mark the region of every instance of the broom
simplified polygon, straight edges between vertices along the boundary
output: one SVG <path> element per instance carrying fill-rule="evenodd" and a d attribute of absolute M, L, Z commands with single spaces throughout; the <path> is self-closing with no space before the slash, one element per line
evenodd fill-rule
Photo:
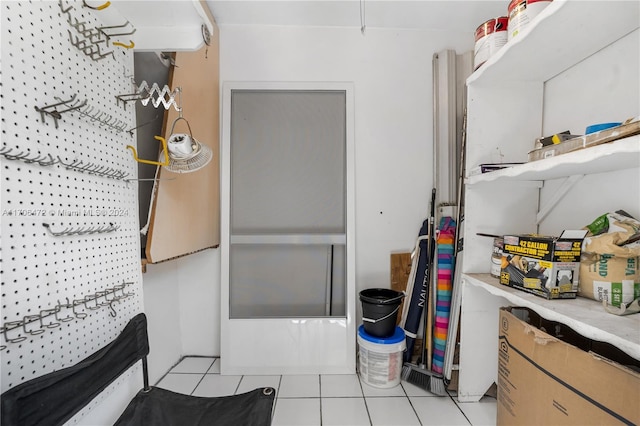
<path fill-rule="evenodd" d="M 423 311 L 424 315 L 424 321 L 423 326 L 424 330 L 424 334 L 421 357 L 417 366 L 411 363 L 404 363 L 402 371 L 402 379 L 408 382 L 424 389 L 438 396 L 447 396 L 444 383 L 444 378 L 440 375 L 430 370 L 427 358 L 426 350 L 427 340 L 432 334 L 428 332 L 430 325 L 429 317 L 430 315 L 429 303 L 431 288 L 431 268 L 433 261 L 433 252 L 434 246 L 433 242 L 434 232 L 435 198 L 435 187 L 432 191 L 431 208 L 431 212 L 429 220 L 428 239 L 428 253 L 429 261 L 425 273 L 424 282 L 426 285 L 424 307 Z"/>

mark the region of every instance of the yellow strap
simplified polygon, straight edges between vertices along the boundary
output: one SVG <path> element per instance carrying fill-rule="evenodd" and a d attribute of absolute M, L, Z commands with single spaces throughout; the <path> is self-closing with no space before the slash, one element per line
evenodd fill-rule
<path fill-rule="evenodd" d="M 155 161 L 139 159 L 135 148 L 131 145 L 127 145 L 127 149 L 132 150 L 133 154 L 134 160 L 139 163 L 162 166 L 167 166 L 169 163 L 169 159 L 167 149 L 167 144 L 165 139 L 159 136 L 154 136 L 155 139 L 160 141 L 162 145 L 164 156 L 164 162 Z"/>

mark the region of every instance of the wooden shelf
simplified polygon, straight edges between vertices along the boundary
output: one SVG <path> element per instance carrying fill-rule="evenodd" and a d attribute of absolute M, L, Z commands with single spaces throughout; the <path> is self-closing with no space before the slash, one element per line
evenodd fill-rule
<path fill-rule="evenodd" d="M 464 274 L 463 278 L 467 283 L 481 288 L 494 295 L 507 299 L 513 305 L 530 308 L 546 319 L 563 323 L 584 336 L 591 339 L 612 344 L 629 355 L 636 359 L 640 359 L 640 315 L 617 316 L 606 312 L 600 303 L 590 299 L 579 297 L 575 299 L 561 300 L 548 300 L 526 292 L 500 284 L 498 280 L 489 274 Z"/>
<path fill-rule="evenodd" d="M 601 173 L 630 168 L 636 168 L 640 166 L 640 135 L 635 135 L 624 139 L 563 154 L 552 157 L 515 166 L 487 173 L 471 176 L 466 179 L 466 184 L 470 185 L 501 180 L 542 181 L 578 175 Z"/>
<path fill-rule="evenodd" d="M 584 7 L 584 2 L 567 0 L 554 0 L 517 36 L 509 42 L 468 78 L 467 84 L 479 86 L 499 85 L 511 81 L 527 81 L 544 82 L 607 46 L 638 28 L 638 17 L 640 13 L 640 2 L 590 2 L 588 7 Z M 616 23 L 609 26 L 605 23 Z"/>

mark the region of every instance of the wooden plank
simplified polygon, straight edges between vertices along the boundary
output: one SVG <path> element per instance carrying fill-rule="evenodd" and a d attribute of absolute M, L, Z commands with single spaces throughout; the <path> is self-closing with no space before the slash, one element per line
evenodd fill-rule
<path fill-rule="evenodd" d="M 391 289 L 403 292 L 407 289 L 407 283 L 411 270 L 411 253 L 391 253 L 390 259 Z M 399 309 L 399 313 L 401 313 L 403 309 L 404 300 Z M 397 323 L 399 324 L 401 320 L 401 315 L 399 314 L 397 318 Z"/>
<path fill-rule="evenodd" d="M 147 262 L 155 263 L 200 251 L 207 248 L 218 247 L 220 240 L 220 213 L 219 122 L 219 32 L 213 17 L 209 16 L 214 25 L 210 46 L 205 45 L 198 51 L 181 51 L 175 53 L 175 65 L 169 78 L 169 86 L 173 89 L 180 86 L 183 116 L 188 122 L 194 138 L 213 149 L 213 160 L 204 168 L 194 172 L 181 174 L 173 173 L 161 168 L 158 177 L 176 179 L 159 181 L 152 202 L 146 252 Z M 164 136 L 168 141 L 173 123 L 180 115 L 172 107 L 165 115 Z M 174 133 L 189 133 L 185 120 L 179 120 L 174 129 Z"/>

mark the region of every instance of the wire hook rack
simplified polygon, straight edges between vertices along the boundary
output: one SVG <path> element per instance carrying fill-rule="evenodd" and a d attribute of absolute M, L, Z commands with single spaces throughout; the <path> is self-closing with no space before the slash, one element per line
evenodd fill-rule
<path fill-rule="evenodd" d="M 42 225 L 46 228 L 50 235 L 57 237 L 64 236 L 80 235 L 84 235 L 100 233 L 108 233 L 116 231 L 121 227 L 110 222 L 108 226 L 90 227 L 66 227 L 61 231 L 54 231 L 50 223 L 43 223 Z"/>
<path fill-rule="evenodd" d="M 5 146 L 0 147 L 0 155 L 4 156 L 6 159 L 14 161 L 20 160 L 28 164 L 37 163 L 41 166 L 49 166 L 57 164 L 60 160 L 55 158 L 49 154 L 43 155 L 39 153 L 35 154 L 29 151 L 19 151 L 16 153 L 12 153 L 13 149 Z"/>
<path fill-rule="evenodd" d="M 130 174 L 126 172 L 110 167 L 97 164 L 93 162 L 87 162 L 77 159 L 70 162 L 64 160 L 59 156 L 54 157 L 50 154 L 33 153 L 29 151 L 17 150 L 14 154 L 14 149 L 3 145 L 0 149 L 0 155 L 8 160 L 15 161 L 22 161 L 28 164 L 32 164 L 36 163 L 43 167 L 52 166 L 58 164 L 69 170 L 73 170 L 79 172 L 113 179 L 126 181 Z"/>
<path fill-rule="evenodd" d="M 77 94 L 74 94 L 71 98 L 67 100 L 63 100 L 57 97 L 54 97 L 58 102 L 54 104 L 46 105 L 42 107 L 35 106 L 36 111 L 40 113 L 42 122 L 45 123 L 45 114 L 53 118 L 55 124 L 55 128 L 58 129 L 58 120 L 62 119 L 62 114 L 73 111 L 86 106 L 87 102 L 86 100 L 82 101 L 77 100 Z M 59 111 L 58 108 L 63 106 L 67 108 Z"/>
<path fill-rule="evenodd" d="M 126 287 L 135 283 L 123 281 L 122 283 L 93 293 L 82 296 L 78 299 L 66 297 L 64 303 L 59 300 L 55 306 L 39 310 L 39 314 L 26 314 L 20 320 L 12 321 L 5 321 L 0 328 L 0 333 L 3 337 L 5 343 L 18 343 L 24 341 L 30 337 L 39 335 L 48 330 L 58 328 L 63 323 L 79 319 L 84 319 L 89 315 L 88 311 L 96 311 L 105 307 L 109 308 L 109 315 L 113 318 L 117 317 L 117 312 L 114 305 L 122 300 L 135 295 L 135 293 L 125 291 Z M 0 350 L 5 350 L 8 345 L 0 345 Z M 65 316 L 61 317 L 62 311 L 65 311 Z"/>
<path fill-rule="evenodd" d="M 68 170 L 72 170 L 83 173 L 119 180 L 125 180 L 131 174 L 111 167 L 104 166 L 91 162 L 85 162 L 81 160 L 74 160 L 69 163 L 63 161 L 58 155 L 57 162 L 62 165 Z"/>

